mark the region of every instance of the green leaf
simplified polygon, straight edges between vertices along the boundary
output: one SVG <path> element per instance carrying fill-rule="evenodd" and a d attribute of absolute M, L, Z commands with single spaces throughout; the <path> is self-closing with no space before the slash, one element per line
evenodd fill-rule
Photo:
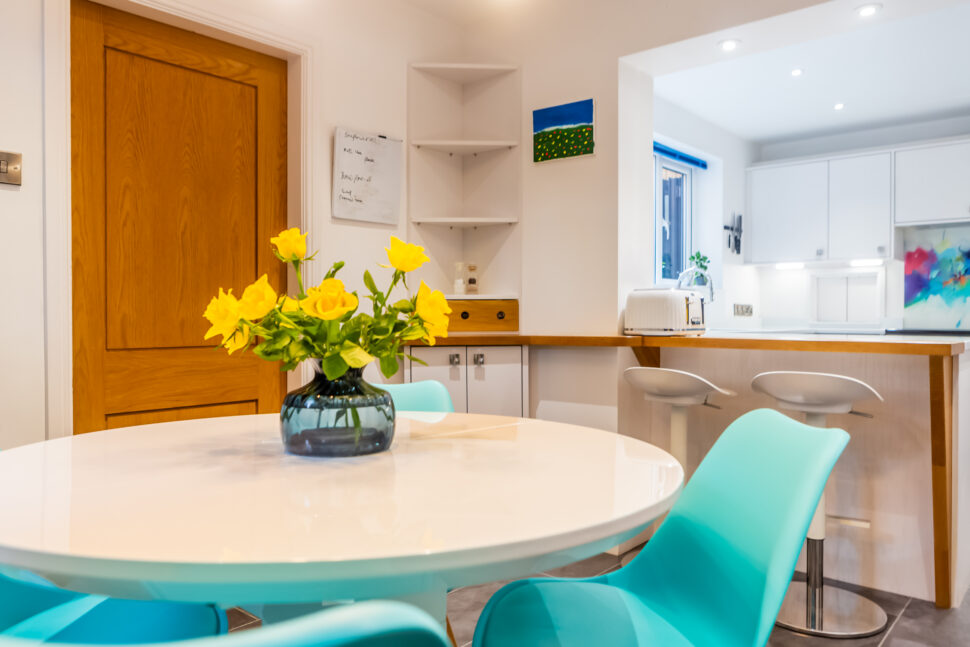
<path fill-rule="evenodd" d="M 344 261 L 335 262 L 325 276 L 325 279 L 329 279 L 334 277 L 341 268 L 344 267 L 345 263 Z"/>
<path fill-rule="evenodd" d="M 369 270 L 365 270 L 363 276 L 364 284 L 372 294 L 379 294 L 379 291 Z"/>
<path fill-rule="evenodd" d="M 334 380 L 345 374 L 349 367 L 346 361 L 342 358 L 340 354 L 336 354 L 329 357 L 325 357 L 321 362 L 324 373 L 328 380 Z"/>
<path fill-rule="evenodd" d="M 365 366 L 375 359 L 375 358 L 358 345 L 347 342 L 345 342 L 340 352 L 340 356 L 351 368 L 361 368 Z"/>
<path fill-rule="evenodd" d="M 397 359 L 394 355 L 380 357 L 380 369 L 384 376 L 388 378 L 392 377 L 399 369 L 399 363 Z"/>
<path fill-rule="evenodd" d="M 411 300 L 406 299 L 402 299 L 393 304 L 393 307 L 398 310 L 405 313 L 411 313 L 414 309 L 414 305 Z"/>

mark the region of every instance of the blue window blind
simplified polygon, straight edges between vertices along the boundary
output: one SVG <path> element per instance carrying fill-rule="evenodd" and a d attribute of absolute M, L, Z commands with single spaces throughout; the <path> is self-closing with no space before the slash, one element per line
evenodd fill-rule
<path fill-rule="evenodd" d="M 653 148 L 655 153 L 669 158 L 682 163 L 702 169 L 707 169 L 709 164 L 705 161 L 654 141 Z"/>

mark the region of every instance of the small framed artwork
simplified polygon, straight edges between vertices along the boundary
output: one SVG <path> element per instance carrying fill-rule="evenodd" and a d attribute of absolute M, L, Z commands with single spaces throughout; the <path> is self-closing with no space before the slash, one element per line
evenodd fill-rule
<path fill-rule="evenodd" d="M 570 103 L 539 109 L 533 111 L 533 131 L 534 163 L 590 154 L 594 153 L 594 108 L 592 98 Z"/>

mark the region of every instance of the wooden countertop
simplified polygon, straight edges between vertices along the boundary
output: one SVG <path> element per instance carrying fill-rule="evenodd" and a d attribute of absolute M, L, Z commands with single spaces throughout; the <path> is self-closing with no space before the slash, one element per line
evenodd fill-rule
<path fill-rule="evenodd" d="M 438 346 L 488 346 L 513 345 L 580 347 L 687 348 L 708 348 L 824 352 L 919 355 L 928 356 L 951 356 L 965 353 L 970 339 L 956 336 L 843 334 L 805 334 L 762 332 L 721 332 L 713 330 L 699 336 L 684 336 L 566 335 L 546 333 L 454 333 L 445 338 L 436 340 Z M 418 342 L 411 345 L 422 345 Z"/>

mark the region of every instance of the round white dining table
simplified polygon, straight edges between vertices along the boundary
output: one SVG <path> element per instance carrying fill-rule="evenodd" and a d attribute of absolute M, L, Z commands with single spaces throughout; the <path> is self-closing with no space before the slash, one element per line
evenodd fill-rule
<path fill-rule="evenodd" d="M 537 573 L 595 555 L 630 538 L 671 507 L 682 487 L 684 471 L 674 458 L 655 446 L 614 433 L 554 422 L 485 415 L 398 412 L 393 447 L 384 453 L 351 458 L 310 458 L 283 453 L 277 414 L 241 416 L 144 425 L 57 439 L 0 452 L 0 570 L 26 569 L 68 589 L 125 598 L 217 603 L 227 605 L 301 603 L 351 599 L 398 598 L 420 605 L 443 622 L 448 589 Z"/>

